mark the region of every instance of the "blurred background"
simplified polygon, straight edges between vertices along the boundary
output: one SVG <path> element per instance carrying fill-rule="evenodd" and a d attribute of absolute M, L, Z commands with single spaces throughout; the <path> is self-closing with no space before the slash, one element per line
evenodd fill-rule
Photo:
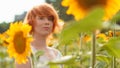
<path fill-rule="evenodd" d="M 51 4 L 55 8 L 58 13 L 59 17 L 59 23 L 60 27 L 56 29 L 52 36 L 51 35 L 47 41 L 47 45 L 51 47 L 56 47 L 54 48 L 59 49 L 63 56 L 67 56 L 70 55 L 75 56 L 75 59 L 73 60 L 69 60 L 65 63 L 63 62 L 65 67 L 63 68 L 120 68 L 120 44 L 120 11 L 114 15 L 112 19 L 103 23 L 102 18 L 102 8 L 101 10 L 101 14 L 99 14 L 99 11 L 95 12 L 95 11 L 91 13 L 92 14 L 87 17 L 82 19 L 83 20 L 75 21 L 74 16 L 66 14 L 66 9 L 67 11 L 69 7 L 63 7 L 61 4 L 62 0 L 2 0 L 4 1 L 0 1 L 0 42 L 0 68 L 15 68 L 14 65 L 14 59 L 9 58 L 8 55 L 7 51 L 5 45 L 6 47 L 7 42 L 1 40 L 4 40 L 6 36 L 5 32 L 9 27 L 10 23 L 14 23 L 18 21 L 23 21 L 26 14 L 28 10 L 30 10 L 33 6 L 38 5 L 43 3 L 47 3 Z M 119 0 L 110 0 L 110 4 L 112 4 L 113 2 L 114 9 L 120 9 L 119 7 L 117 8 L 115 4 L 114 6 L 114 1 L 119 4 L 120 3 Z M 71 6 L 72 5 L 75 5 L 76 3 L 80 1 L 80 0 L 68 0 L 66 1 L 74 1 L 74 4 L 71 4 L 71 2 L 69 2 Z M 73 10 L 76 6 L 75 6 L 71 8 L 74 8 L 70 10 L 74 11 L 73 12 L 78 10 Z M 61 38 L 62 42 L 62 44 L 60 44 L 59 38 Z M 87 0 L 81 0 L 87 4 L 86 1 L 89 1 Z M 87 3 L 91 2 L 92 3 L 93 1 L 94 0 L 88 0 L 90 1 Z M 104 4 L 104 1 L 107 2 L 108 0 L 102 0 Z M 111 5 L 108 6 L 112 9 Z M 79 11 L 77 15 L 76 13 L 76 16 L 79 15 Z M 96 4 L 95 2 L 100 1 L 98 0 L 94 2 Z M 111 14 L 112 12 L 110 11 L 109 13 Z M 94 33 L 93 30 L 96 30 Z M 93 47 L 93 45 L 95 46 L 97 47 Z M 79 5 L 78 3 L 77 7 Z M 93 4 L 91 4 L 92 7 Z M 87 6 L 88 8 L 90 7 L 88 6 Z M 101 18 L 98 17 L 100 16 Z M 98 28 L 100 27 L 101 29 Z M 95 61 L 97 62 L 92 62 Z M 63 28 L 63 32 L 62 30 Z M 94 52 L 93 50 L 94 48 Z"/>
<path fill-rule="evenodd" d="M 13 23 L 19 21 L 23 21 L 26 14 L 28 10 L 30 10 L 33 6 L 38 5 L 44 3 L 48 3 L 53 5 L 53 7 L 57 10 L 60 20 L 62 26 L 64 24 L 63 21 L 68 21 L 73 20 L 73 16 L 71 15 L 67 15 L 66 12 L 67 8 L 62 6 L 61 3 L 62 0 L 2 0 L 4 1 L 0 1 L 0 9 L 1 7 L 0 12 L 0 34 L 4 33 L 9 27 L 10 23 Z M 5 47 L 1 46 L 4 45 L 4 44 L 5 43 L 1 44 L 2 41 L 0 41 L 0 68 L 14 68 L 14 60 L 8 57 L 8 55 Z M 54 33 L 54 38 L 52 37 L 49 39 L 53 41 L 49 41 L 48 44 L 50 46 L 52 46 L 57 48 L 63 53 L 61 54 L 67 55 L 66 47 L 65 50 L 63 50 L 64 46 L 59 47 L 58 44 L 58 33 Z M 59 32 L 59 30 L 56 30 L 56 32 Z M 2 38 L 1 35 L 0 37 Z M 68 54 L 70 54 L 69 52 Z"/>
<path fill-rule="evenodd" d="M 34 6 L 37 5 L 44 3 L 49 3 L 53 5 L 54 7 L 58 12 L 60 19 L 65 20 L 63 21 L 68 21 L 73 19 L 73 17 L 69 15 L 67 15 L 65 11 L 68 9 L 62 6 L 61 5 L 61 1 L 63 0 L 3 0 L 5 1 L 1 1 L 0 4 L 1 11 L 0 12 L 0 33 L 2 33 L 8 29 L 9 28 L 9 24 L 12 22 L 20 21 L 24 21 L 23 20 L 26 14 L 26 12 Z"/>

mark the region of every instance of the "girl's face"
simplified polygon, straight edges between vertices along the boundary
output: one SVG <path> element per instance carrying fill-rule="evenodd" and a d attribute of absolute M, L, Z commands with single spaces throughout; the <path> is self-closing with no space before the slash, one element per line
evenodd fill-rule
<path fill-rule="evenodd" d="M 46 16 L 48 17 L 44 16 L 37 16 L 35 20 L 34 27 L 34 31 L 33 29 L 34 33 L 39 34 L 44 36 L 45 34 L 45 36 L 49 35 L 52 31 L 53 27 L 53 17 L 51 16 Z"/>

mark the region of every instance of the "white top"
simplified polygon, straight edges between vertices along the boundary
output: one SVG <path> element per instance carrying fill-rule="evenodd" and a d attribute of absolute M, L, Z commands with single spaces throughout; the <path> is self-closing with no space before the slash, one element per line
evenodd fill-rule
<path fill-rule="evenodd" d="M 40 56 L 40 58 L 39 58 L 39 62 L 35 63 L 35 65 L 37 68 L 50 68 L 50 66 L 47 65 L 46 67 L 45 65 L 43 66 L 43 64 L 47 63 L 49 61 L 51 60 L 46 56 L 45 55 Z M 50 47 L 52 50 L 51 51 L 50 54 L 52 54 L 55 55 L 55 52 L 54 51 L 57 51 L 57 55 L 55 59 L 58 59 L 62 57 L 62 54 L 57 49 Z M 37 51 L 34 47 L 31 47 L 34 55 Z M 62 68 L 62 65 L 59 65 L 59 68 Z M 42 65 L 41 64 L 42 64 Z"/>

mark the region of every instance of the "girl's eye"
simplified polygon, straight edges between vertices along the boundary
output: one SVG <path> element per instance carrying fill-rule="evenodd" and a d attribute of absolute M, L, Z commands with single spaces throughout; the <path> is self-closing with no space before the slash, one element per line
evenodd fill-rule
<path fill-rule="evenodd" d="M 54 19 L 54 17 L 52 16 L 48 16 L 48 20 L 50 21 L 53 21 Z"/>
<path fill-rule="evenodd" d="M 44 18 L 45 17 L 40 17 L 37 19 L 43 20 Z"/>

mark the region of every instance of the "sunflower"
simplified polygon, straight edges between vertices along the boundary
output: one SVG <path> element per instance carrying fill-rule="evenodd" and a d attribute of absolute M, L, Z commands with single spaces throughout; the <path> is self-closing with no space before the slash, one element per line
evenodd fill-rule
<path fill-rule="evenodd" d="M 7 33 L 5 32 L 1 34 L 0 35 L 0 45 L 5 46 L 9 45 L 8 44 L 8 42 L 6 40 L 8 37 Z"/>
<path fill-rule="evenodd" d="M 71 14 L 74 15 L 75 19 L 78 20 L 79 20 L 85 17 L 88 12 L 95 7 L 100 7 L 104 8 L 105 12 L 105 15 L 103 19 L 106 20 L 107 20 L 111 19 L 113 15 L 114 15 L 119 11 L 120 7 L 120 0 L 63 0 L 62 3 L 63 6 L 69 7 L 68 11 L 67 9 L 67 14 Z"/>
<path fill-rule="evenodd" d="M 116 31 L 114 35 L 114 32 L 111 30 L 108 31 L 108 36 L 111 37 L 113 37 L 115 35 L 117 37 L 119 37 L 120 35 L 120 31 Z"/>
<path fill-rule="evenodd" d="M 31 29 L 31 26 L 27 25 L 29 24 L 24 24 L 21 22 L 15 22 L 14 24 L 12 23 L 11 22 L 10 27 L 8 31 L 7 32 L 7 33 L 9 36 L 8 40 L 7 40 L 9 44 L 7 48 L 9 49 L 7 50 L 10 57 L 13 57 L 18 64 L 25 63 L 29 60 L 27 58 L 30 56 L 31 52 L 30 43 L 32 40 L 31 36 L 30 38 L 29 36 L 30 35 L 28 35 Z"/>
<path fill-rule="evenodd" d="M 110 29 L 110 31 L 108 31 L 108 35 L 109 37 L 113 37 L 113 33 Z"/>
<path fill-rule="evenodd" d="M 83 38 L 83 42 L 85 43 L 91 41 L 91 37 L 89 35 L 85 35 Z"/>
<path fill-rule="evenodd" d="M 99 33 L 101 34 L 97 34 L 96 38 L 97 36 L 97 40 L 99 38 L 103 40 L 101 41 L 107 42 L 109 40 L 109 36 L 108 38 L 104 33 Z"/>
<path fill-rule="evenodd" d="M 0 45 L 2 45 L 3 41 L 2 37 L 3 37 L 1 33 L 0 36 Z"/>

